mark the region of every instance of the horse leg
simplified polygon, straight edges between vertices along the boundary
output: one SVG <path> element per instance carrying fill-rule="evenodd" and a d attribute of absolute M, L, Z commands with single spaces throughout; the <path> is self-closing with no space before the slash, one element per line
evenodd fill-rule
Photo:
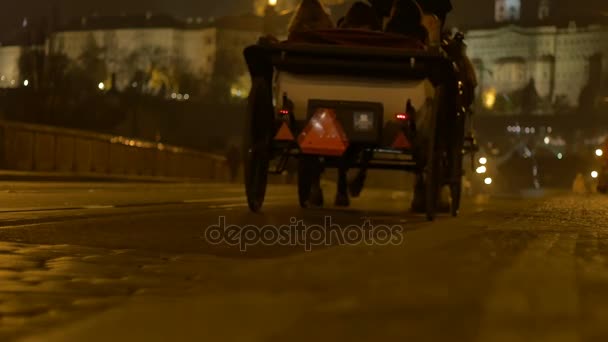
<path fill-rule="evenodd" d="M 346 164 L 346 160 L 342 160 L 338 168 L 338 173 L 337 192 L 335 202 L 335 206 L 347 207 L 351 204 L 349 199 L 348 192 L 347 176 L 348 168 Z"/>

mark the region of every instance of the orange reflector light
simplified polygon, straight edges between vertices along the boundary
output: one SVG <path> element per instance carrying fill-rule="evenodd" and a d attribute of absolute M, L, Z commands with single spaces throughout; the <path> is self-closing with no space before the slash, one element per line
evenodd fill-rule
<path fill-rule="evenodd" d="M 409 115 L 406 113 L 398 113 L 395 115 L 395 119 L 402 121 L 406 121 L 409 120 Z"/>
<path fill-rule="evenodd" d="M 335 111 L 323 108 L 319 108 L 312 117 L 308 124 L 298 138 L 298 142 L 303 153 L 308 154 L 313 154 L 333 156 L 341 156 L 346 150 L 348 146 L 348 141 L 344 132 L 340 124 L 337 120 Z"/>
<path fill-rule="evenodd" d="M 403 132 L 399 132 L 394 142 L 393 143 L 392 147 L 396 149 L 409 149 L 413 146 L 411 144 Z"/>
<path fill-rule="evenodd" d="M 287 123 L 284 122 L 278 131 L 274 139 L 280 141 L 291 141 L 295 140 L 295 139 L 287 124 Z"/>

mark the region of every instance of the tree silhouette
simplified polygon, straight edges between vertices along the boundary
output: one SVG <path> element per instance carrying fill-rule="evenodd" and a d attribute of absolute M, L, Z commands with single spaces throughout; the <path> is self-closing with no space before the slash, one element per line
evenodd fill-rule
<path fill-rule="evenodd" d="M 83 78 L 86 88 L 95 89 L 100 82 L 104 82 L 107 80 L 108 76 L 107 68 L 105 59 L 106 55 L 106 48 L 99 46 L 96 41 L 92 33 L 87 36 L 87 41 L 86 41 L 81 54 L 78 59 L 83 72 L 84 72 Z"/>
<path fill-rule="evenodd" d="M 211 84 L 210 93 L 211 97 L 217 99 L 222 102 L 227 102 L 231 100 L 231 95 L 230 91 L 232 86 L 238 82 L 239 78 L 247 73 L 247 69 L 243 59 L 242 54 L 239 54 L 230 49 L 218 49 L 213 74 L 211 78 Z"/>
<path fill-rule="evenodd" d="M 32 87 L 37 88 L 39 85 L 43 75 L 44 69 L 44 60 L 45 58 L 43 50 L 33 47 L 26 47 L 23 48 L 18 61 L 18 67 L 21 78 L 21 81 L 27 80 Z"/>

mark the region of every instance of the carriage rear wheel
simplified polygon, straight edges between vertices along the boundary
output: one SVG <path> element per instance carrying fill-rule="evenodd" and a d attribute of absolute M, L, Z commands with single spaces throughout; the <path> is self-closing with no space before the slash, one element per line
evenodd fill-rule
<path fill-rule="evenodd" d="M 448 177 L 450 184 L 451 205 L 450 207 L 452 216 L 457 217 L 460 210 L 462 193 L 463 161 L 464 155 L 463 151 L 464 145 L 464 121 L 462 115 L 457 120 L 454 126 L 454 134 L 452 140 L 454 144 L 451 149 L 450 155 L 450 164 Z"/>
<path fill-rule="evenodd" d="M 273 113 L 272 94 L 269 86 L 265 80 L 260 78 L 253 81 L 252 88 L 248 101 L 248 108 L 246 118 L 246 130 L 244 136 L 244 171 L 246 194 L 248 205 L 251 211 L 256 212 L 260 211 L 264 202 L 268 180 L 268 170 L 271 157 L 271 145 L 273 126 Z"/>
<path fill-rule="evenodd" d="M 450 210 L 453 217 L 457 217 L 459 214 L 461 202 L 462 192 L 462 178 L 461 176 L 459 181 L 455 181 L 451 184 L 450 188 L 451 202 Z"/>
<path fill-rule="evenodd" d="M 430 119 L 431 121 L 426 149 L 426 162 L 424 170 L 426 215 L 428 220 L 433 221 L 436 217 L 440 193 L 445 177 L 445 157 L 442 138 L 443 138 L 444 124 L 442 118 L 444 112 L 445 104 L 440 102 L 436 102 L 434 112 Z M 445 93 L 444 89 L 440 86 L 436 96 L 438 101 L 442 100 Z"/>
<path fill-rule="evenodd" d="M 429 147 L 429 151 L 427 155 L 427 162 L 424 173 L 425 183 L 425 195 L 426 215 L 428 220 L 432 221 L 435 219 L 437 211 L 437 205 L 439 197 L 440 187 L 440 154 L 437 148 L 436 142 L 428 144 L 434 146 Z"/>

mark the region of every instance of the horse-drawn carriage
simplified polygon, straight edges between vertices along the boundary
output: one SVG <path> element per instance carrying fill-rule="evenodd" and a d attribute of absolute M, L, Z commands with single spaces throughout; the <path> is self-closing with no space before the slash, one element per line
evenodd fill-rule
<path fill-rule="evenodd" d="M 463 102 L 466 92 L 458 65 L 441 46 L 429 47 L 402 35 L 356 30 L 326 30 L 301 33 L 284 42 L 262 40 L 244 51 L 252 80 L 252 89 L 249 97 L 244 148 L 246 193 L 250 209 L 256 213 L 263 205 L 269 173 L 282 173 L 291 157 L 298 162 L 298 197 L 302 207 L 320 206 L 324 202 L 316 190 L 323 169 L 337 167 L 402 170 L 414 173 L 423 180 L 426 214 L 429 220 L 435 219 L 440 190 L 447 186 L 450 190 L 452 215 L 456 216 L 460 207 L 464 153 L 473 149 L 472 138 L 466 137 L 465 123 L 469 114 L 468 105 Z"/>

